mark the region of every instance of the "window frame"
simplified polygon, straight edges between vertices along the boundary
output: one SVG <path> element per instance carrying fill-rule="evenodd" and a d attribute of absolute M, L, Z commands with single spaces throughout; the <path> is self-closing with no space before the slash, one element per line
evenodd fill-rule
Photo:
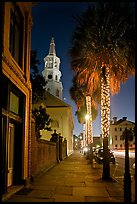
<path fill-rule="evenodd" d="M 9 50 L 12 56 L 17 63 L 20 67 L 22 70 L 22 68 L 23 60 L 22 62 L 23 54 L 23 40 L 24 22 L 24 18 L 21 11 L 19 7 L 14 3 L 10 10 L 10 22 L 9 39 Z"/>

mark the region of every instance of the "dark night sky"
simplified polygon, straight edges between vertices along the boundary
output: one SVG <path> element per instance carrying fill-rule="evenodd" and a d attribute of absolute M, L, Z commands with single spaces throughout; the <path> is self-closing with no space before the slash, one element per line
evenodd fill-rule
<path fill-rule="evenodd" d="M 32 37 L 31 41 L 32 45 L 32 49 L 36 49 L 38 52 L 38 58 L 42 64 L 39 67 L 39 73 L 41 74 L 44 68 L 44 56 L 48 55 L 51 38 L 53 36 L 55 41 L 56 55 L 61 59 L 60 70 L 62 74 L 61 78 L 63 85 L 63 98 L 65 98 L 65 102 L 71 105 L 73 110 L 74 124 L 75 125 L 74 130 L 74 134 L 79 135 L 80 132 L 82 132 L 82 125 L 78 123 L 77 118 L 75 115 L 76 107 L 74 102 L 70 98 L 69 90 L 72 85 L 73 72 L 71 70 L 70 62 L 70 58 L 68 52 L 71 45 L 71 38 L 75 28 L 75 22 L 72 15 L 78 15 L 87 8 L 87 2 L 39 2 L 38 5 L 33 7 L 32 12 L 33 20 L 32 33 Z M 119 119 L 123 117 L 127 117 L 127 121 L 128 120 L 135 122 L 135 77 L 130 77 L 127 83 L 121 84 L 121 88 L 120 93 L 116 95 L 111 97 L 111 120 L 115 115 Z M 93 123 L 93 135 L 99 136 L 101 133 L 101 118 L 100 107 L 98 111 L 98 116 Z"/>

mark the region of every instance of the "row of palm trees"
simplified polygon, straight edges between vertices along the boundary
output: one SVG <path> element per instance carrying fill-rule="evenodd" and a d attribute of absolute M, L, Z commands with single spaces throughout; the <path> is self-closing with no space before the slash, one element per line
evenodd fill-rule
<path fill-rule="evenodd" d="M 84 123 L 85 121 L 84 117 L 86 110 L 86 96 L 89 95 L 91 96 L 92 121 L 95 120 L 98 113 L 98 105 L 101 104 L 101 125 L 103 141 L 104 154 L 103 175 L 103 179 L 110 179 L 109 167 L 109 163 L 107 159 L 108 147 L 108 142 L 110 122 L 110 94 L 117 94 L 120 90 L 120 84 L 127 81 L 128 77 L 135 74 L 135 6 L 133 2 L 124 2 L 126 3 L 118 2 L 95 2 L 89 4 L 86 11 L 83 12 L 81 16 L 76 17 L 76 21 L 77 25 L 75 30 L 72 36 L 72 46 L 69 52 L 71 57 L 71 66 L 74 73 L 73 83 L 70 92 L 71 97 L 75 102 L 77 106 L 76 114 L 80 123 Z"/>

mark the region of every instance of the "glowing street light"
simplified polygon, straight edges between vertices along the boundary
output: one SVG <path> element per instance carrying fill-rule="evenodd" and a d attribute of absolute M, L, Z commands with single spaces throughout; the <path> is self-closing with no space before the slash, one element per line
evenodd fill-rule
<path fill-rule="evenodd" d="M 89 114 L 86 114 L 85 119 L 88 120 L 89 120 L 90 117 Z"/>

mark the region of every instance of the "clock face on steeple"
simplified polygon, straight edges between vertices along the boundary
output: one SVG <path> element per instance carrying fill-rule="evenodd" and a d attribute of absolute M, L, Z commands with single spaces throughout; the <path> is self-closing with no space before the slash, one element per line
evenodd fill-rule
<path fill-rule="evenodd" d="M 48 79 L 52 79 L 52 74 L 49 74 L 48 77 Z"/>

